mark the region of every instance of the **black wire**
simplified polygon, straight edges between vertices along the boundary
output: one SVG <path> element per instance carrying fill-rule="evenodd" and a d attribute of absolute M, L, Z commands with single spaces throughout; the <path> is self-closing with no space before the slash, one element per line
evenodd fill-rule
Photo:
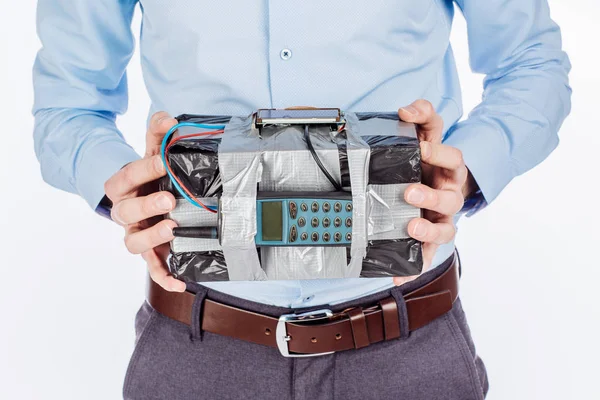
<path fill-rule="evenodd" d="M 308 148 L 312 155 L 316 163 L 323 173 L 335 188 L 339 191 L 344 191 L 342 187 L 332 176 L 323 164 L 320 159 L 313 146 L 310 138 L 309 129 L 309 125 L 305 125 L 304 133 L 304 137 L 306 141 Z"/>

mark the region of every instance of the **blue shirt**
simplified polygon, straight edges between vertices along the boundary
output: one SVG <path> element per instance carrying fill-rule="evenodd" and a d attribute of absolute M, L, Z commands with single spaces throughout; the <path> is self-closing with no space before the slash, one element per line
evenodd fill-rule
<path fill-rule="evenodd" d="M 428 99 L 445 121 L 444 143 L 459 148 L 487 203 L 491 202 L 512 179 L 542 161 L 558 144 L 557 132 L 570 109 L 569 60 L 561 48 L 560 30 L 550 18 L 546 0 L 456 0 L 467 21 L 471 66 L 474 72 L 485 74 L 483 100 L 464 121 L 457 123 L 462 115 L 460 86 L 449 39 L 455 4 L 449 0 L 369 2 L 352 0 L 262 1 L 178 1 L 142 0 L 143 19 L 140 43 L 143 72 L 152 103 L 150 114 L 163 109 L 173 116 L 184 113 L 245 115 L 259 108 L 279 108 L 297 105 L 337 107 L 350 111 L 393 111 L 420 98 Z M 125 70 L 135 47 L 130 25 L 137 0 L 39 0 L 38 5 L 38 32 L 43 44 L 34 67 L 35 106 L 35 148 L 44 179 L 53 186 L 81 195 L 94 209 L 103 196 L 103 183 L 125 164 L 139 158 L 116 127 L 115 118 L 127 109 L 127 80 Z M 298 307 L 339 302 L 391 287 L 391 278 L 311 281 L 228 282 L 209 285 L 219 290 L 259 302 Z M 452 254 L 451 244 L 441 247 L 434 265 Z"/>

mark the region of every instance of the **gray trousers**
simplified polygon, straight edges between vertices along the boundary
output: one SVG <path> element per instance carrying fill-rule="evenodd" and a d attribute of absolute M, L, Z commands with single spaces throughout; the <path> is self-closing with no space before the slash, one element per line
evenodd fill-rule
<path fill-rule="evenodd" d="M 414 400 L 455 399 L 459 400 L 484 399 L 488 386 L 484 364 L 477 355 L 459 298 L 451 311 L 424 327 L 414 331 L 407 337 L 371 345 L 365 348 L 310 358 L 285 358 L 275 349 L 197 330 L 163 316 L 144 303 L 136 316 L 136 345 L 127 372 L 124 385 L 124 399 L 259 399 L 263 400 L 278 399 L 310 400 L 325 399 L 409 399 Z M 424 284 L 443 272 L 443 268 L 436 268 L 408 284 L 330 308 L 336 311 L 353 306 L 370 305 L 392 294 L 400 302 L 402 294 Z M 197 290 L 208 298 L 248 310 L 276 316 L 298 311 L 255 303 L 230 296 L 198 286 Z"/>

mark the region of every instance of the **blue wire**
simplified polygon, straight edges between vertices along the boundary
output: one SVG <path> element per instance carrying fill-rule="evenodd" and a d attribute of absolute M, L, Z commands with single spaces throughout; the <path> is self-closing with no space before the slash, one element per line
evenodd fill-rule
<path fill-rule="evenodd" d="M 196 207 L 203 208 L 202 206 L 188 196 L 185 192 L 177 182 L 167 167 L 166 154 L 166 147 L 168 143 L 170 138 L 175 131 L 182 127 L 192 127 L 205 129 L 218 130 L 225 129 L 225 125 L 211 125 L 195 123 L 183 122 L 184 123 L 179 123 L 171 128 L 166 134 L 163 139 L 161 147 L 161 157 L 166 171 L 172 183 L 176 189 L 185 199 Z M 218 211 L 218 207 L 214 206 L 205 206 L 214 211 Z"/>

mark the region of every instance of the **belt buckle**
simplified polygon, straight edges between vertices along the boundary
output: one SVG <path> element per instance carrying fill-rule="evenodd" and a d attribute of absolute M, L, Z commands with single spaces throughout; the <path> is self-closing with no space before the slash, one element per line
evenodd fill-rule
<path fill-rule="evenodd" d="M 276 329 L 276 340 L 277 346 L 282 356 L 289 358 L 312 357 L 332 354 L 335 352 L 331 352 L 308 354 L 304 354 L 290 353 L 289 350 L 288 343 L 292 338 L 287 333 L 286 323 L 289 322 L 299 323 L 312 322 L 324 319 L 328 319 L 333 316 L 333 312 L 328 309 L 322 309 L 299 314 L 288 314 L 280 316 Z"/>

